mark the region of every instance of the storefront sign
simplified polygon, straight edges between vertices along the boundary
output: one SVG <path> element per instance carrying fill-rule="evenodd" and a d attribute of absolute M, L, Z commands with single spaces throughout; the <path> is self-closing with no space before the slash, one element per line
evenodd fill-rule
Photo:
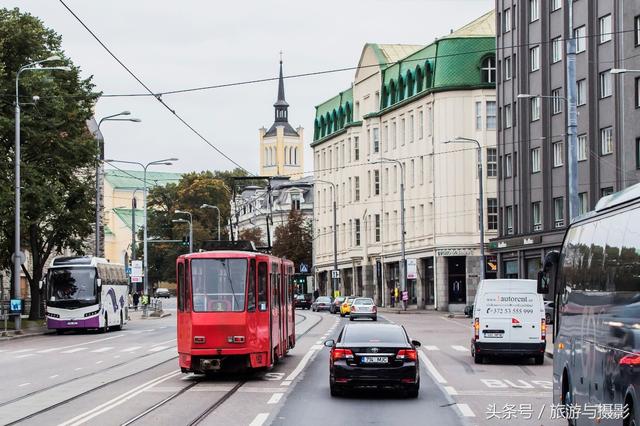
<path fill-rule="evenodd" d="M 413 258 L 408 258 L 407 260 L 406 258 L 407 270 L 407 279 L 417 279 L 417 259 Z"/>
<path fill-rule="evenodd" d="M 541 236 L 530 236 L 528 237 L 518 238 L 514 238 L 500 241 L 496 242 L 494 241 L 489 244 L 489 248 L 494 248 L 500 249 L 517 247 L 522 246 L 532 245 L 541 243 Z"/>
<path fill-rule="evenodd" d="M 474 254 L 474 250 L 473 249 L 465 248 L 450 248 L 448 249 L 441 249 L 437 250 L 437 256 L 470 256 Z"/>

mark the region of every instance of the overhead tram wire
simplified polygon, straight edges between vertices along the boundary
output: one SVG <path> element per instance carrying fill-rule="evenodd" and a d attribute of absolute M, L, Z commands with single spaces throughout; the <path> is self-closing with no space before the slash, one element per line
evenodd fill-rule
<path fill-rule="evenodd" d="M 135 74 L 109 49 L 106 45 L 83 21 L 63 0 L 59 0 L 64 7 L 91 35 L 109 54 L 119 64 L 151 95 L 159 102 L 182 123 L 203 141 L 226 159 L 246 173 L 252 175 L 250 172 L 212 143 L 203 135 L 185 120 L 172 108 L 168 104 L 162 100 L 162 94 L 158 94 L 154 92 Z"/>

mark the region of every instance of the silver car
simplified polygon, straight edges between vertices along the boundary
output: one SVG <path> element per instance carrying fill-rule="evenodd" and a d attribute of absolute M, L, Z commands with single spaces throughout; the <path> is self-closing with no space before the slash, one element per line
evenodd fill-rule
<path fill-rule="evenodd" d="M 357 318 L 369 318 L 373 320 L 373 321 L 377 321 L 377 308 L 374 302 L 371 298 L 356 298 L 352 304 L 350 310 L 350 321 L 353 321 Z"/>

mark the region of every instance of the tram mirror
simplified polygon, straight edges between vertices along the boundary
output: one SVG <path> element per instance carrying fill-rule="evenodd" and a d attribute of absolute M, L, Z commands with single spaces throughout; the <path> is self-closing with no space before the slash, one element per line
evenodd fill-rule
<path fill-rule="evenodd" d="M 329 339 L 324 342 L 324 346 L 331 348 L 335 345 L 335 341 L 333 339 Z"/>
<path fill-rule="evenodd" d="M 267 303 L 265 302 L 260 302 L 259 305 L 259 310 L 262 311 L 266 311 L 267 309 Z"/>
<path fill-rule="evenodd" d="M 547 273 L 542 270 L 538 272 L 537 281 L 537 293 L 540 294 L 548 294 L 549 292 L 549 277 Z"/>

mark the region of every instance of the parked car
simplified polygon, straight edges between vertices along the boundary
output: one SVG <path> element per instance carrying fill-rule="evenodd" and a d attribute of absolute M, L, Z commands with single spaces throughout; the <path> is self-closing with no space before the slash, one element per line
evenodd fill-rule
<path fill-rule="evenodd" d="M 331 305 L 330 309 L 330 313 L 334 314 L 340 312 L 340 308 L 346 297 L 342 296 L 338 296 L 340 297 L 336 297 Z"/>
<path fill-rule="evenodd" d="M 553 324 L 554 315 L 554 311 L 555 305 L 553 301 L 544 301 L 545 309 L 545 320 L 547 324 Z"/>
<path fill-rule="evenodd" d="M 332 303 L 332 301 L 330 297 L 326 296 L 320 296 L 312 303 L 311 308 L 312 311 L 330 310 Z"/>
<path fill-rule="evenodd" d="M 155 291 L 155 297 L 158 298 L 162 297 L 165 298 L 170 298 L 171 295 L 169 289 L 165 288 L 157 288 Z"/>
<path fill-rule="evenodd" d="M 345 300 L 340 306 L 340 317 L 344 317 L 350 313 L 350 309 L 351 305 L 356 298 L 355 296 L 350 296 L 345 299 Z"/>
<path fill-rule="evenodd" d="M 369 318 L 373 320 L 373 321 L 377 321 L 377 308 L 372 298 L 356 298 L 353 302 L 350 308 L 350 321 L 353 321 L 358 318 Z"/>
<path fill-rule="evenodd" d="M 355 388 L 362 387 L 392 388 L 404 390 L 407 396 L 413 398 L 418 397 L 420 384 L 418 348 L 421 342 L 410 340 L 403 326 L 392 324 L 369 324 L 347 324 L 339 335 L 337 341 L 331 340 L 324 341 L 324 345 L 331 348 L 329 371 L 330 388 L 331 396 L 338 396 Z"/>
<path fill-rule="evenodd" d="M 295 296 L 294 303 L 294 308 L 309 309 L 311 308 L 311 294 L 299 294 Z"/>

